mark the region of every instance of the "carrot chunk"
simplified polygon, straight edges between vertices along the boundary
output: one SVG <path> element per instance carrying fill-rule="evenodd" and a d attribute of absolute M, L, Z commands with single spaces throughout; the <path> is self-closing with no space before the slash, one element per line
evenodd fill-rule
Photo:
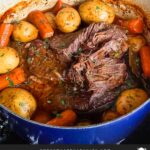
<path fill-rule="evenodd" d="M 49 125 L 60 126 L 69 126 L 74 124 L 76 120 L 77 116 L 75 112 L 72 110 L 66 110 L 62 112 L 59 117 L 56 117 L 48 122 L 47 124 Z"/>
<path fill-rule="evenodd" d="M 142 67 L 144 74 L 145 77 L 150 77 L 150 47 L 148 46 L 143 46 L 145 47 L 141 48 L 140 53 L 140 55 Z"/>
<path fill-rule="evenodd" d="M 28 18 L 29 22 L 30 22 L 36 26 L 39 30 L 40 34 L 43 39 L 49 38 L 49 37 L 53 36 L 54 32 L 54 31 L 51 26 L 46 17 L 41 11 L 36 10 L 36 11 L 31 12 L 28 16 Z"/>
<path fill-rule="evenodd" d="M 0 90 L 1 90 L 7 87 L 15 85 L 20 84 L 25 81 L 25 76 L 24 72 L 22 68 L 17 68 L 15 69 L 9 73 L 5 74 L 0 76 Z"/>
<path fill-rule="evenodd" d="M 2 23 L 0 26 L 0 47 L 4 47 L 8 45 L 10 38 L 11 35 L 13 31 L 13 25 L 12 24 L 8 24 Z"/>

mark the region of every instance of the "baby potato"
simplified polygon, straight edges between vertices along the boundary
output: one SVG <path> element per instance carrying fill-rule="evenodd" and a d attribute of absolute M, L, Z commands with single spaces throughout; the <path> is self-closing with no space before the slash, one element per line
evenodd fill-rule
<path fill-rule="evenodd" d="M 81 23 L 81 19 L 79 14 L 75 9 L 70 7 L 67 7 L 62 9 L 57 13 L 56 18 L 55 20 L 59 30 L 66 33 L 72 32 L 76 30 L 80 24 Z"/>
<path fill-rule="evenodd" d="M 55 16 L 54 14 L 50 12 L 46 12 L 45 15 L 48 21 L 53 29 L 56 29 Z"/>
<path fill-rule="evenodd" d="M 7 72 L 12 70 L 18 66 L 19 64 L 19 56 L 18 52 L 14 49 L 10 47 L 3 47 L 5 48 L 0 48 L 0 61 L 2 64 L 0 66 L 0 74 L 2 74 L 7 73 Z"/>
<path fill-rule="evenodd" d="M 130 49 L 134 52 L 139 52 L 139 51 L 142 47 L 146 45 L 146 41 L 143 36 L 138 35 L 140 36 L 130 37 L 128 38 L 128 42 Z"/>
<path fill-rule="evenodd" d="M 102 22 L 106 22 L 111 24 L 114 20 L 115 16 L 115 13 L 113 9 L 109 6 L 102 2 L 97 0 L 92 0 L 94 1 L 90 0 L 92 1 L 86 1 L 81 4 L 79 8 L 79 13 L 81 17 L 81 18 L 84 22 L 89 24 L 92 23 Z"/>
<path fill-rule="evenodd" d="M 31 40 L 37 39 L 38 35 L 38 31 L 37 28 L 30 23 L 25 21 L 23 21 L 19 22 L 19 23 L 15 25 L 13 33 L 13 37 L 15 41 L 26 42 L 33 41 Z"/>
<path fill-rule="evenodd" d="M 35 111 L 37 106 L 36 101 L 32 95 L 27 91 L 23 89 L 19 88 L 7 88 L 3 90 L 0 94 L 0 104 L 4 105 L 6 107 L 18 115 L 24 118 L 29 119 L 30 119 L 30 118 Z"/>
<path fill-rule="evenodd" d="M 108 110 L 106 111 L 102 114 L 101 121 L 103 122 L 107 122 L 115 119 L 119 117 L 119 114 L 116 112 L 112 110 Z"/>
<path fill-rule="evenodd" d="M 116 108 L 117 112 L 121 115 L 124 115 L 130 112 L 141 105 L 143 103 L 148 99 L 148 95 L 147 94 L 144 90 L 136 88 L 137 89 L 132 89 L 126 90 L 123 92 L 121 94 L 118 98 L 116 104 Z"/>

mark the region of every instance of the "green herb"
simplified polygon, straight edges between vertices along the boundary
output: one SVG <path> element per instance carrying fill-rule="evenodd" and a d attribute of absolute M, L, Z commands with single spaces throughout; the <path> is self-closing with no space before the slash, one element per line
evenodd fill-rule
<path fill-rule="evenodd" d="M 63 80 L 59 80 L 59 86 L 63 86 L 64 85 L 64 81 Z"/>
<path fill-rule="evenodd" d="M 8 69 L 7 72 L 8 76 L 10 73 L 10 69 Z"/>
<path fill-rule="evenodd" d="M 65 43 L 60 43 L 60 48 L 65 48 Z"/>
<path fill-rule="evenodd" d="M 83 49 L 81 48 L 80 47 L 77 51 L 77 55 L 80 55 L 82 53 Z"/>
<path fill-rule="evenodd" d="M 6 80 L 9 81 L 9 87 L 13 87 L 14 85 L 13 81 L 12 81 L 7 75 Z"/>
<path fill-rule="evenodd" d="M 33 46 L 32 45 L 31 50 L 35 51 L 37 49 L 35 48 L 37 47 Z"/>
<path fill-rule="evenodd" d="M 57 118 L 61 118 L 62 117 L 60 113 L 57 113 L 56 116 Z"/>
<path fill-rule="evenodd" d="M 61 99 L 60 101 L 62 105 L 65 105 L 66 103 L 64 99 Z"/>
<path fill-rule="evenodd" d="M 98 6 L 96 6 L 96 10 L 99 10 L 101 8 Z"/>
<path fill-rule="evenodd" d="M 132 83 L 128 80 L 125 82 L 129 88 L 132 88 Z"/>
<path fill-rule="evenodd" d="M 58 118 L 62 117 L 61 114 L 56 111 L 53 111 L 52 114 L 49 115 L 52 117 L 58 117 Z"/>
<path fill-rule="evenodd" d="M 139 57 L 135 57 L 137 58 L 135 59 L 137 67 L 140 67 L 140 58 Z"/>
<path fill-rule="evenodd" d="M 31 57 L 28 57 L 27 60 L 28 63 L 31 63 L 32 59 Z"/>
<path fill-rule="evenodd" d="M 19 105 L 19 106 L 24 107 L 26 104 L 24 102 L 20 102 Z"/>
<path fill-rule="evenodd" d="M 49 43 L 49 39 L 47 37 L 44 41 L 45 43 Z"/>
<path fill-rule="evenodd" d="M 52 103 L 52 100 L 48 99 L 50 100 L 47 100 L 47 103 L 50 104 Z"/>
<path fill-rule="evenodd" d="M 38 49 L 35 53 L 36 56 L 39 56 L 40 54 L 39 50 Z"/>

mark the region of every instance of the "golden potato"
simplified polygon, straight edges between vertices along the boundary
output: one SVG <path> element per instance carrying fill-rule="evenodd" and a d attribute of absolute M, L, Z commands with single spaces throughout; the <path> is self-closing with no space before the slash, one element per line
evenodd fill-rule
<path fill-rule="evenodd" d="M 18 66 L 19 62 L 19 57 L 18 52 L 14 49 L 10 47 L 3 47 L 5 48 L 0 48 L 0 61 L 2 64 L 0 66 L 0 74 L 2 74 L 7 73 L 7 72 L 12 70 Z"/>
<path fill-rule="evenodd" d="M 56 16 L 56 19 L 55 20 L 59 30 L 66 33 L 75 31 L 77 29 L 81 22 L 81 19 L 79 14 L 74 8 L 68 7 L 66 8 L 64 8 L 59 11 Z"/>
<path fill-rule="evenodd" d="M 25 21 L 23 21 L 19 22 L 19 23 L 15 25 L 13 33 L 13 37 L 15 41 L 26 42 L 32 41 L 33 40 L 37 38 L 38 36 L 38 32 L 37 28 L 30 23 Z"/>
<path fill-rule="evenodd" d="M 79 9 L 79 13 L 81 17 L 81 19 L 85 22 L 89 24 L 92 23 L 102 22 L 106 22 L 111 24 L 114 20 L 115 16 L 115 13 L 113 9 L 109 6 L 102 2 L 97 0 L 92 0 L 94 1 L 90 0 L 92 1 L 86 1 L 80 5 Z"/>
<path fill-rule="evenodd" d="M 18 115 L 24 118 L 30 119 L 30 118 L 35 111 L 37 106 L 36 101 L 32 95 L 27 91 L 23 89 L 19 88 L 7 88 L 3 90 L 0 94 L 0 104 L 4 105 L 6 107 Z"/>
<path fill-rule="evenodd" d="M 122 115 L 126 114 L 130 112 L 141 105 L 143 103 L 148 99 L 148 95 L 147 94 L 144 90 L 136 88 L 137 89 L 130 89 L 123 92 L 121 94 L 118 98 L 117 102 L 116 103 L 116 109 L 119 114 Z"/>
<path fill-rule="evenodd" d="M 146 41 L 143 36 L 142 36 L 138 35 L 140 36 L 129 37 L 128 39 L 128 43 L 131 51 L 132 50 L 134 52 L 139 52 L 139 51 L 142 47 L 146 45 Z"/>
<path fill-rule="evenodd" d="M 102 115 L 101 120 L 103 122 L 105 122 L 110 121 L 115 119 L 119 117 L 119 114 L 117 112 L 110 110 L 105 111 Z"/>
<path fill-rule="evenodd" d="M 50 12 L 46 12 L 45 15 L 48 21 L 53 29 L 56 29 L 55 16 L 54 14 Z"/>

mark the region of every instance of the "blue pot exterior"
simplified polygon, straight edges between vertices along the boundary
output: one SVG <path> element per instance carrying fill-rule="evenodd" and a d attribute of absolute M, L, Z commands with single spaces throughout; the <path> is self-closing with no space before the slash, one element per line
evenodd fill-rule
<path fill-rule="evenodd" d="M 66 128 L 54 127 L 41 124 L 28 120 L 23 119 L 17 116 L 4 107 L 0 106 L 0 110 L 4 116 L 8 119 L 10 126 L 19 136 L 23 138 L 30 143 L 35 144 L 114 144 L 125 138 L 130 134 L 144 121 L 145 117 L 149 114 L 150 110 L 150 100 L 146 102 L 141 106 L 129 114 L 125 116 L 119 118 L 113 121 L 106 123 L 87 127 L 81 128 Z"/>

